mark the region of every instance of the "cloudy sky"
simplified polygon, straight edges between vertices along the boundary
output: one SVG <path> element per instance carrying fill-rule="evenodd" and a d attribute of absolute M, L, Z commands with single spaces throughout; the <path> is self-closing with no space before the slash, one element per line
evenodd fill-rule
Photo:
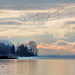
<path fill-rule="evenodd" d="M 39 54 L 51 55 L 52 54 L 57 54 L 61 55 L 66 54 L 75 54 L 75 0 L 0 0 L 0 40 L 6 39 L 4 40 L 9 40 L 16 45 L 19 44 L 23 43 L 34 40 L 38 45 L 37 46 L 39 49 Z"/>

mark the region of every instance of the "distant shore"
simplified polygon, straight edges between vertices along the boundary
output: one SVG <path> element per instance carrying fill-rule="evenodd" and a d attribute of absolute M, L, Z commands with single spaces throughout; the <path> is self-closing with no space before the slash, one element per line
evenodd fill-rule
<path fill-rule="evenodd" d="M 26 57 L 17 57 L 17 59 L 75 59 L 75 55 L 40 55 L 36 56 Z"/>
<path fill-rule="evenodd" d="M 27 56 L 23 57 L 13 56 L 0 56 L 0 59 L 75 59 L 75 55 L 40 55 L 36 56 Z"/>

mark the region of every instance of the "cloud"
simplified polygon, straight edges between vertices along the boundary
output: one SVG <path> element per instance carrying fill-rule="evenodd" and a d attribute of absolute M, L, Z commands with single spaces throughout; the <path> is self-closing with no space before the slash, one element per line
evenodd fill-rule
<path fill-rule="evenodd" d="M 28 11 L 20 10 L 10 10 L 0 9 L 0 16 L 1 14 L 0 19 L 2 19 L 6 18 L 6 20 L 10 18 L 15 18 L 13 19 L 20 17 L 21 13 L 23 15 L 27 14 L 25 13 L 29 11 L 27 10 Z"/>
<path fill-rule="evenodd" d="M 73 28 L 74 26 L 74 24 L 70 24 L 66 23 L 69 22 L 73 21 L 71 22 L 75 21 L 75 18 L 64 18 L 60 19 L 57 19 L 46 22 L 45 26 L 51 35 L 52 33 L 55 39 L 56 37 L 57 39 L 62 38 L 66 39 L 65 34 L 70 33 L 74 33 L 75 32 Z"/>
<path fill-rule="evenodd" d="M 60 40 L 60 41 L 55 42 L 52 44 L 42 43 L 42 42 L 36 46 L 38 47 L 36 48 L 40 48 L 40 51 L 42 48 L 42 52 L 44 48 L 45 50 L 46 51 L 51 51 L 52 52 L 53 51 L 54 53 L 54 51 L 59 53 L 58 54 L 65 52 L 64 53 L 66 52 L 67 55 L 68 52 L 73 54 L 74 53 L 75 55 L 74 51 L 75 53 L 75 42 L 68 42 Z M 50 53 L 50 52 L 49 52 L 49 53 Z"/>
<path fill-rule="evenodd" d="M 11 1 L 11 2 L 7 0 L 7 2 L 4 0 L 2 0 L 0 3 L 4 3 L 2 4 L 0 4 L 0 16 L 1 14 L 0 19 L 0 37 L 7 37 L 11 39 L 15 38 L 13 37 L 18 37 L 15 39 L 22 37 L 27 38 L 25 39 L 30 38 L 28 39 L 32 38 L 38 42 L 42 41 L 38 46 L 38 48 L 42 49 L 39 51 L 43 52 L 41 50 L 44 50 L 44 54 L 47 50 L 49 54 L 50 52 L 55 53 L 60 53 L 58 54 L 63 53 L 63 54 L 66 53 L 66 55 L 69 51 L 69 53 L 73 53 L 75 50 L 75 24 L 74 26 L 75 22 L 75 3 L 58 3 L 60 4 L 56 3 L 47 3 L 48 1 L 50 2 L 49 0 L 46 2 L 45 0 L 43 1 L 45 2 L 41 3 L 40 3 L 39 2 L 42 2 L 43 0 L 38 2 L 36 0 L 36 2 L 31 0 L 32 1 L 26 1 L 26 2 L 24 1 L 26 0 L 22 1 L 26 3 L 23 4 L 20 0 L 19 1 L 17 5 L 17 1 L 15 2 L 16 1 Z M 25 21 L 24 22 L 24 17 L 27 20 Z M 61 41 L 62 38 L 65 41 Z M 40 5 L 36 4 L 38 3 Z M 57 10 L 57 14 L 56 12 Z M 38 18 L 37 16 L 38 14 Z M 49 14 L 49 18 L 48 16 Z M 20 6 L 21 5 L 23 6 Z M 43 43 L 44 42 L 46 43 Z"/>
<path fill-rule="evenodd" d="M 6 18 L 6 19 L 13 18 L 15 19 L 15 18 L 28 18 L 30 20 L 31 17 L 33 19 L 34 18 L 35 19 L 37 18 L 37 16 L 39 17 L 39 20 L 41 17 L 44 17 L 45 18 L 48 17 L 48 15 L 52 15 L 52 13 L 55 13 L 59 9 L 59 12 L 61 10 L 62 7 L 56 7 L 55 9 L 53 6 L 52 8 L 47 8 L 47 9 L 29 9 L 27 10 L 26 8 L 25 10 L 5 10 L 5 9 L 0 9 L 0 14 L 1 16 L 0 16 L 0 19 L 3 19 Z M 44 16 L 43 16 L 44 15 Z M 33 17 L 33 18 L 32 17 Z"/>
<path fill-rule="evenodd" d="M 12 32 L 13 29 L 13 33 L 15 30 L 15 33 L 13 35 L 11 34 L 12 38 L 14 36 L 30 36 L 28 37 L 33 36 L 38 35 L 36 36 L 42 35 L 46 35 L 46 34 L 54 36 L 52 37 L 56 39 L 61 39 L 62 38 L 67 39 L 67 37 L 65 35 L 68 33 L 74 34 L 75 33 L 74 28 L 75 27 L 74 24 L 67 25 L 67 23 L 64 23 L 69 21 L 73 20 L 71 21 L 75 20 L 75 18 L 67 18 L 69 19 L 65 18 L 63 19 L 54 20 L 46 22 L 46 24 L 44 25 L 40 25 L 37 23 L 29 22 L 28 20 L 27 24 L 23 24 L 23 23 L 17 20 L 16 21 L 12 20 L 6 21 L 2 22 L 4 21 L 0 21 L 1 27 L 0 26 L 1 31 L 2 29 L 5 31 L 0 32 L 2 35 L 4 33 L 5 37 L 7 35 L 5 33 L 8 32 L 7 34 L 9 34 L 8 36 L 9 38 L 10 33 L 9 32 L 10 29 L 11 31 L 10 32 Z M 2 26 L 3 23 L 4 26 Z M 13 24 L 15 26 L 12 26 Z M 26 34 L 26 35 L 23 34 L 27 33 Z M 18 29 L 18 34 L 17 32 Z M 10 24 L 11 26 L 9 26 Z M 1 34 L 0 36 L 2 36 Z"/>
<path fill-rule="evenodd" d="M 64 41 L 60 41 L 62 42 L 58 41 L 57 44 L 59 46 L 69 45 Z"/>
<path fill-rule="evenodd" d="M 28 10 L 30 9 L 26 10 L 2 10 L 1 8 L 0 13 L 1 16 L 0 21 L 1 19 L 0 23 L 3 25 L 3 24 L 7 26 L 2 26 L 2 28 L 0 25 L 1 29 L 0 27 L 1 33 L 0 31 L 1 35 L 0 35 L 1 37 L 3 33 L 3 36 L 5 36 L 9 37 L 10 34 L 9 31 L 10 30 L 14 32 L 15 30 L 16 34 L 15 32 L 13 35 L 11 33 L 11 37 L 16 36 L 27 36 L 29 37 L 34 36 L 38 35 L 36 36 L 44 35 L 49 34 L 47 35 L 52 35 L 54 39 L 66 39 L 68 38 L 64 35 L 69 34 L 71 34 L 69 33 L 73 34 L 75 33 L 74 28 L 75 27 L 73 23 L 74 23 L 75 19 L 73 16 L 68 17 L 67 13 L 69 13 L 68 11 L 72 12 L 71 11 L 71 9 L 74 9 L 74 3 L 73 5 L 71 4 L 58 4 L 56 5 L 60 5 L 58 6 L 56 7 L 57 8 L 51 7 L 48 9 L 38 9 L 34 10 L 32 9 Z M 40 18 L 45 17 L 43 18 L 47 18 L 50 13 L 51 15 L 49 18 L 44 20 L 40 19 Z M 50 12 L 56 12 L 58 9 L 58 14 L 53 14 Z M 17 20 L 19 19 L 17 18 L 24 20 L 24 17 L 27 21 L 26 22 L 24 21 Z M 40 20 L 37 21 L 37 13 Z M 61 8 L 62 6 L 65 7 L 64 9 L 60 10 Z M 28 34 L 24 35 L 25 31 L 26 33 Z M 7 34 L 9 35 L 6 35 L 5 33 L 8 32 Z M 73 12 L 74 14 L 75 10 L 73 10 Z M 34 16 L 34 18 L 32 18 L 30 17 Z M 15 25 L 13 26 L 8 26 L 10 25 Z M 17 25 L 21 25 L 22 26 L 17 26 Z M 59 6 L 61 6 L 61 7 L 59 7 Z M 69 9 L 68 7 L 69 5 Z M 16 32 L 18 31 L 18 33 Z M 31 35 L 30 33 L 31 31 Z M 8 21 L 5 21 L 6 20 Z"/>
<path fill-rule="evenodd" d="M 46 30 L 38 27 L 34 25 L 33 26 L 29 25 L 0 25 L 0 31 L 1 29 L 0 34 L 1 37 L 6 37 L 11 38 L 15 36 L 16 37 L 29 37 L 39 35 L 43 35 L 47 33 L 45 32 Z M 39 28 L 39 29 L 38 30 L 38 28 Z"/>
<path fill-rule="evenodd" d="M 39 1 L 35 0 L 36 1 L 32 0 L 20 0 L 22 1 L 18 0 L 14 1 L 16 0 L 1 0 L 0 3 L 0 8 L 3 9 L 1 8 L 10 9 L 17 9 L 18 6 L 20 9 L 34 9 L 43 8 L 47 8 L 51 6 L 52 3 L 54 5 L 60 3 L 58 4 L 64 3 L 62 4 L 67 3 L 75 3 L 75 1 L 73 0 L 62 0 L 64 1 L 60 0 L 37 0 Z M 39 5 L 38 6 L 38 4 L 39 4 Z M 21 6 L 20 7 L 20 5 L 21 5 Z"/>
<path fill-rule="evenodd" d="M 22 23 L 16 20 L 17 21 L 10 20 L 6 20 L 4 21 L 0 21 L 0 25 L 21 25 Z"/>
<path fill-rule="evenodd" d="M 75 21 L 67 21 L 66 24 L 75 24 Z"/>

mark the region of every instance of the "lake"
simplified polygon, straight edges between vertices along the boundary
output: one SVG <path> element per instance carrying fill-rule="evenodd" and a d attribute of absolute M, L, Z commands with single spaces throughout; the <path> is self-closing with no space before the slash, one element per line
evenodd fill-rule
<path fill-rule="evenodd" d="M 75 59 L 30 59 L 32 60 L 28 59 L 16 59 L 12 60 L 0 60 L 0 75 L 75 75 Z"/>

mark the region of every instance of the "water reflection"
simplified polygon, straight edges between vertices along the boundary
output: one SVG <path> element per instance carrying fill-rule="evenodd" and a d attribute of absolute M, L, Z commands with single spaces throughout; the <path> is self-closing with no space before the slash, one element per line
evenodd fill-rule
<path fill-rule="evenodd" d="M 57 59 L 48 59 L 50 60 L 47 59 L 45 60 L 0 60 L 0 75 L 75 75 L 75 70 L 74 72 L 75 66 L 75 60 L 69 60 L 71 59 L 67 60 L 69 59 L 64 60 L 63 58 L 62 60 L 60 59 L 55 60 Z"/>
<path fill-rule="evenodd" d="M 36 60 L 17 60 L 16 69 L 18 71 L 16 71 L 18 75 L 20 74 L 21 75 L 36 75 L 37 69 L 37 64 Z"/>

